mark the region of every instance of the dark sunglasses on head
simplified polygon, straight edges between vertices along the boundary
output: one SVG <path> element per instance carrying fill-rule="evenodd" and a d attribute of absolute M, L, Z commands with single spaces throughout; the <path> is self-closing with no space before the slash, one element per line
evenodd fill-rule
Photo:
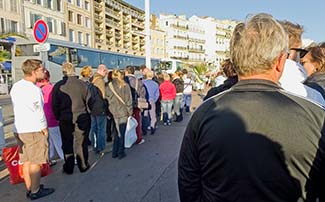
<path fill-rule="evenodd" d="M 293 50 L 296 51 L 300 53 L 300 58 L 302 58 L 309 52 L 307 50 L 299 48 L 292 48 L 289 50 Z"/>

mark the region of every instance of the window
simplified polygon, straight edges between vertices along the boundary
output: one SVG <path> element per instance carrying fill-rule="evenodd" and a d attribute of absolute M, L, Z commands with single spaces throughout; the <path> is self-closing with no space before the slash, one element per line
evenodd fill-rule
<path fill-rule="evenodd" d="M 96 52 L 83 50 L 78 50 L 77 54 L 79 63 L 78 64 L 77 66 L 82 67 L 88 65 L 93 66 L 91 67 L 97 68 L 100 63 L 100 54 Z"/>
<path fill-rule="evenodd" d="M 3 18 L 1 18 L 0 26 L 0 30 L 1 32 L 5 32 L 5 19 Z"/>
<path fill-rule="evenodd" d="M 73 22 L 73 12 L 72 11 L 68 11 L 68 18 L 69 22 Z"/>
<path fill-rule="evenodd" d="M 78 32 L 78 43 L 81 44 L 82 44 L 82 32 Z"/>
<path fill-rule="evenodd" d="M 42 0 L 36 0 L 36 3 L 40 5 L 42 5 Z"/>
<path fill-rule="evenodd" d="M 54 63 L 55 63 L 62 65 L 65 61 L 66 63 L 67 59 L 66 57 L 68 52 L 68 48 L 63 47 L 55 45 L 51 45 L 48 54 L 48 60 Z"/>
<path fill-rule="evenodd" d="M 66 36 L 66 26 L 64 22 L 61 22 L 61 36 Z"/>
<path fill-rule="evenodd" d="M 90 46 L 90 34 L 87 33 L 86 36 L 86 45 L 89 46 Z"/>
<path fill-rule="evenodd" d="M 47 6 L 49 9 L 53 9 L 53 0 L 47 0 Z"/>
<path fill-rule="evenodd" d="M 3 0 L 0 0 L 0 9 L 3 9 Z"/>
<path fill-rule="evenodd" d="M 166 21 L 166 26 L 168 26 L 168 21 Z"/>
<path fill-rule="evenodd" d="M 79 14 L 77 14 L 77 24 L 81 25 L 82 21 L 82 16 Z"/>
<path fill-rule="evenodd" d="M 18 13 L 17 12 L 17 0 L 10 0 L 10 11 Z"/>
<path fill-rule="evenodd" d="M 85 25 L 88 29 L 89 28 L 91 27 L 90 22 L 90 20 L 87 16 L 85 19 Z"/>
<path fill-rule="evenodd" d="M 30 13 L 30 28 L 33 28 L 34 25 L 37 20 L 41 19 L 41 15 Z"/>
<path fill-rule="evenodd" d="M 62 6 L 61 3 L 62 5 L 62 0 L 57 0 L 57 11 L 61 11 L 62 10 Z"/>
<path fill-rule="evenodd" d="M 90 11 L 90 3 L 87 1 L 85 1 L 85 9 L 88 11 Z"/>
<path fill-rule="evenodd" d="M 72 4 L 72 0 L 68 0 L 68 3 Z"/>
<path fill-rule="evenodd" d="M 48 31 L 51 33 L 53 33 L 53 22 L 52 18 L 47 18 Z"/>
<path fill-rule="evenodd" d="M 79 7 L 81 7 L 81 0 L 76 0 L 76 5 Z"/>
<path fill-rule="evenodd" d="M 28 44 L 26 45 L 17 45 L 16 48 L 15 56 L 39 56 L 39 52 L 34 52 L 33 49 L 33 44 Z"/>
<path fill-rule="evenodd" d="M 69 41 L 74 42 L 74 31 L 70 29 L 69 30 Z"/>

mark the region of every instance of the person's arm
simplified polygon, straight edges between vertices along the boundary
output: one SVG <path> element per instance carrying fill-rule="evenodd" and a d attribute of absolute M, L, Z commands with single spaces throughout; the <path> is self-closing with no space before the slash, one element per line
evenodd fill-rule
<path fill-rule="evenodd" d="M 128 114 L 128 116 L 132 116 L 133 112 L 133 104 L 131 90 L 129 85 L 125 85 L 125 92 L 126 90 L 125 96 L 126 94 L 125 101 L 124 99 L 127 108 Z"/>
<path fill-rule="evenodd" d="M 33 104 L 34 110 L 33 108 L 34 112 L 38 115 L 37 116 L 35 116 L 39 118 L 38 123 L 41 129 L 41 131 L 46 137 L 48 134 L 48 132 L 47 123 L 44 111 L 44 102 L 43 95 L 41 89 L 37 89 L 39 90 L 38 94 L 35 95 L 34 106 Z"/>
<path fill-rule="evenodd" d="M 59 93 L 59 87 L 56 83 L 56 85 L 54 85 L 52 92 L 51 99 L 52 103 L 51 104 L 53 113 L 56 119 L 59 120 L 60 118 L 60 101 L 58 93 Z"/>
<path fill-rule="evenodd" d="M 195 125 L 192 117 L 186 129 L 183 140 L 180 152 L 178 164 L 178 184 L 180 200 L 182 202 L 200 202 L 202 193 L 201 176 L 198 151 L 196 146 L 195 137 L 196 133 L 195 129 Z"/>

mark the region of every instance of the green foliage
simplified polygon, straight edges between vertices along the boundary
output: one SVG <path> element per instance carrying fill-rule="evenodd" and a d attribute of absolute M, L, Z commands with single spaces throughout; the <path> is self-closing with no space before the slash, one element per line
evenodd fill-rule
<path fill-rule="evenodd" d="M 199 81 L 201 83 L 204 81 L 201 78 L 201 76 L 206 74 L 208 72 L 208 68 L 205 64 L 201 63 L 201 64 L 194 65 L 192 68 L 194 73 L 195 73 L 197 81 Z"/>
<path fill-rule="evenodd" d="M 2 39 L 13 36 L 22 37 L 20 38 L 28 39 L 25 34 L 13 32 L 8 32 L 10 33 L 4 33 L 0 34 L 0 39 Z"/>
<path fill-rule="evenodd" d="M 3 62 L 11 59 L 11 53 L 8 51 L 6 50 L 2 50 L 4 51 L 0 51 L 0 62 Z"/>

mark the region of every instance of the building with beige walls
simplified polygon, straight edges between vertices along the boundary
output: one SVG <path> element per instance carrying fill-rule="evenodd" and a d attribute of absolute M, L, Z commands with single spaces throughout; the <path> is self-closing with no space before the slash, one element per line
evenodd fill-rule
<path fill-rule="evenodd" d="M 151 38 L 150 42 L 151 52 L 151 57 L 154 58 L 160 59 L 167 58 L 166 53 L 166 32 L 160 29 L 159 26 L 157 16 L 156 16 L 152 14 L 150 18 L 150 38 Z"/>
<path fill-rule="evenodd" d="M 67 12 L 66 13 L 65 18 L 65 22 L 67 22 L 67 30 L 68 40 L 82 45 L 91 47 L 95 47 L 94 33 L 93 18 L 93 13 L 94 15 L 93 8 L 93 0 L 66 0 L 65 4 Z"/>
<path fill-rule="evenodd" d="M 3 33 L 7 33 L 11 32 L 22 33 L 24 32 L 22 25 L 23 25 L 22 20 L 22 11 L 21 6 L 22 0 L 0 0 L 0 32 Z"/>
<path fill-rule="evenodd" d="M 22 4 L 24 24 L 24 29 L 23 27 L 25 33 L 28 37 L 33 38 L 33 26 L 37 20 L 42 19 L 47 23 L 49 31 L 49 38 L 64 40 L 68 40 L 67 35 L 65 16 L 64 9 L 64 0 L 23 0 Z"/>
<path fill-rule="evenodd" d="M 94 0 L 94 7 L 95 47 L 101 49 L 106 50 L 133 55 L 144 56 L 145 50 L 144 18 L 144 11 L 129 4 L 121 0 Z"/>

